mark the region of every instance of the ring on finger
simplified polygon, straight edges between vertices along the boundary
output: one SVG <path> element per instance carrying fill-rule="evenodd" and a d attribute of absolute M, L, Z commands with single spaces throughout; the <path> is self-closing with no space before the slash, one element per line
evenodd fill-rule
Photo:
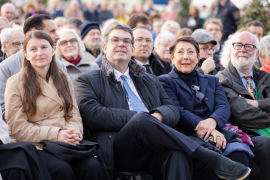
<path fill-rule="evenodd" d="M 204 131 L 202 132 L 205 134 L 208 132 Z"/>
<path fill-rule="evenodd" d="M 217 135 L 217 138 L 221 138 L 221 136 L 219 135 Z"/>

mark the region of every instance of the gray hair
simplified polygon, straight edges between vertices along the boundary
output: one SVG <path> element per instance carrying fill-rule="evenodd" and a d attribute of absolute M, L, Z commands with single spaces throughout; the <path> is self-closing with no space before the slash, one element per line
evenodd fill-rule
<path fill-rule="evenodd" d="M 106 33 L 105 32 L 105 37 L 104 42 L 107 43 L 109 39 L 107 38 L 109 38 L 109 34 L 114 30 L 122 30 L 127 32 L 130 33 L 131 37 L 132 47 L 134 44 L 134 39 L 133 32 L 131 28 L 127 26 L 124 26 L 119 24 L 117 25 L 116 25 L 108 29 Z"/>
<path fill-rule="evenodd" d="M 227 67 L 230 60 L 230 49 L 232 48 L 232 44 L 234 41 L 241 33 L 246 32 L 248 32 L 255 40 L 256 51 L 258 51 L 260 48 L 260 44 L 256 36 L 255 36 L 251 33 L 247 31 L 243 31 L 243 32 L 237 32 L 234 34 L 230 35 L 228 39 L 225 42 L 222 48 L 221 54 L 221 58 L 220 61 L 222 65 L 226 68 Z"/>
<path fill-rule="evenodd" d="M 178 30 L 178 32 L 181 28 L 179 24 L 180 23 L 176 23 L 178 22 L 172 20 L 168 20 L 168 22 L 167 20 L 161 28 L 161 32 L 163 32 L 167 30 L 169 30 L 169 28 L 177 28 Z"/>
<path fill-rule="evenodd" d="M 67 33 L 72 33 L 75 37 L 78 43 L 79 47 L 79 55 L 82 56 L 83 56 L 84 50 L 85 52 L 85 47 L 81 39 L 78 35 L 74 29 L 71 29 L 65 28 L 59 31 L 57 31 L 57 33 L 59 36 L 59 38 L 62 34 Z M 60 43 L 61 39 L 59 39 L 57 43 L 55 53 L 55 55 L 58 59 L 60 56 L 64 56 L 63 55 L 60 49 Z"/>
<path fill-rule="evenodd" d="M 11 28 L 5 28 L 2 30 L 0 36 L 2 46 L 4 42 L 5 43 L 7 43 L 8 42 L 10 37 L 12 33 L 12 32 L 17 31 L 15 32 L 20 32 L 24 34 L 23 32 L 23 28 L 20 26 L 16 24 L 13 24 Z M 1 49 L 4 53 L 4 51 L 3 47 L 4 47 L 3 45 Z"/>
<path fill-rule="evenodd" d="M 7 28 L 11 28 L 10 27 L 9 21 L 5 18 L 1 16 L 0 15 L 0 20 L 2 20 L 6 23 L 7 27 Z"/>
<path fill-rule="evenodd" d="M 161 42 L 165 40 L 169 40 L 171 42 L 175 41 L 176 39 L 174 35 L 170 32 L 169 31 L 165 31 L 161 33 L 156 37 L 154 44 L 154 48 L 155 47 L 157 48 Z"/>
<path fill-rule="evenodd" d="M 10 7 L 12 8 L 14 13 L 15 13 L 16 8 L 15 7 L 12 3 L 11 3 L 6 3 L 2 5 L 1 8 L 1 12 L 5 9 L 3 8 Z"/>
<path fill-rule="evenodd" d="M 265 37 L 261 38 L 260 42 L 259 57 L 261 57 L 261 55 L 265 55 L 266 56 L 270 55 L 270 51 L 269 53 L 270 47 L 270 35 L 266 35 L 268 36 L 263 36 Z"/>
<path fill-rule="evenodd" d="M 111 25 L 111 24 L 116 23 L 114 24 L 119 24 L 121 23 L 117 20 L 113 18 L 111 19 L 106 20 L 103 26 L 102 27 L 101 33 L 102 37 L 101 37 L 104 42 L 105 36 L 105 35 L 107 31 Z"/>

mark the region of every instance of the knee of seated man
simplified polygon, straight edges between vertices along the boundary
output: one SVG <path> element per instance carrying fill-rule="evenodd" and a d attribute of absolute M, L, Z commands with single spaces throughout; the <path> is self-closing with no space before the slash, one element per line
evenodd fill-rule
<path fill-rule="evenodd" d="M 140 127 L 144 126 L 149 127 L 149 125 L 155 122 L 161 122 L 149 113 L 145 112 L 139 112 L 130 119 L 131 122 L 134 123 L 138 124 Z"/>
<path fill-rule="evenodd" d="M 268 154 L 266 155 L 270 157 L 269 151 L 270 147 L 270 138 L 266 136 L 260 136 L 255 138 L 259 139 L 253 144 L 257 147 L 254 148 L 258 148 L 262 151 L 259 152 L 262 153 Z"/>

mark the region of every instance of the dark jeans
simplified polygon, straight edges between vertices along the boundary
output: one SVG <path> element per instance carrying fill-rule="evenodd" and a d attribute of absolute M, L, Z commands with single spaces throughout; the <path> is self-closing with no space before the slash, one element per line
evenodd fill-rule
<path fill-rule="evenodd" d="M 254 147 L 251 146 L 251 149 L 255 155 L 254 160 L 258 167 L 260 171 L 260 180 L 269 180 L 270 178 L 270 138 L 266 136 L 254 136 L 256 137 L 252 137 L 251 139 L 254 145 Z M 255 179 L 259 179 L 259 176 L 258 178 Z"/>
<path fill-rule="evenodd" d="M 105 169 L 103 168 L 98 160 L 92 156 L 87 158 L 68 162 L 62 160 L 44 151 L 38 151 L 44 162 L 49 172 L 52 179 L 53 180 L 85 180 L 89 179 L 94 180 L 105 180 L 109 179 L 108 175 Z"/>
<path fill-rule="evenodd" d="M 150 174 L 155 178 L 167 180 L 182 180 L 186 179 L 188 180 L 192 179 L 192 155 L 199 145 L 186 136 L 164 124 L 148 113 L 141 112 L 132 117 L 129 121 L 120 131 L 116 136 L 114 142 L 114 152 L 116 169 L 120 171 L 144 171 Z"/>

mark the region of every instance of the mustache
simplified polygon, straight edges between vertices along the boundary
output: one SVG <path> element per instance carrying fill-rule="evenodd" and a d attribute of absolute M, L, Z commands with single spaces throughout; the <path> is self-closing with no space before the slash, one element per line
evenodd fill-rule
<path fill-rule="evenodd" d="M 249 55 L 246 53 L 240 53 L 237 55 L 237 59 L 239 56 L 243 56 L 249 58 Z"/>

